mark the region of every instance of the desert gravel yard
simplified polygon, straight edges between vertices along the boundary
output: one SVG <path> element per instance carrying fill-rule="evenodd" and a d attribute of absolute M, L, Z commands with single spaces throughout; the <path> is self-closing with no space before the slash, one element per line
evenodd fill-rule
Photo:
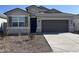
<path fill-rule="evenodd" d="M 34 52 L 32 53 L 46 52 L 52 52 L 52 50 L 49 45 L 47 41 L 45 39 L 43 35 L 34 35 L 33 39 L 32 40 L 28 40 L 27 41 L 28 37 L 27 35 L 23 36 L 10 36 L 0 37 L 0 52 L 6 53 L 10 52 L 8 53 L 23 53 L 28 52 L 26 53 L 30 53 Z"/>
<path fill-rule="evenodd" d="M 44 35 L 44 36 L 48 42 L 51 47 L 54 53 L 55 52 L 79 52 L 79 34 L 67 33 L 58 33 L 60 34 L 56 34 Z"/>

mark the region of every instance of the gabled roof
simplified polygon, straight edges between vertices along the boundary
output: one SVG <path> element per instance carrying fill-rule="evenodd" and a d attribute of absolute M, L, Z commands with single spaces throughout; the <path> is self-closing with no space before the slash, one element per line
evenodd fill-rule
<path fill-rule="evenodd" d="M 33 7 L 39 8 L 35 5 L 31 5 L 31 6 L 26 7 L 26 9 Z"/>
<path fill-rule="evenodd" d="M 47 10 L 49 9 L 43 6 L 40 6 L 32 5 L 27 7 L 26 8 L 26 9 L 34 7 L 40 9 Z"/>
<path fill-rule="evenodd" d="M 43 6 L 39 6 L 38 8 L 46 10 L 50 10 L 49 9 Z"/>
<path fill-rule="evenodd" d="M 27 11 L 24 10 L 19 8 L 15 8 L 15 9 L 10 10 L 4 13 L 4 14 L 8 14 L 8 13 L 13 11 L 16 10 L 21 10 L 25 12 Z"/>
<path fill-rule="evenodd" d="M 44 13 L 64 13 L 60 11 L 55 9 L 50 9 Z"/>
<path fill-rule="evenodd" d="M 48 10 L 44 12 L 47 13 L 63 13 L 61 11 L 54 9 L 49 9 L 43 6 L 40 6 L 33 5 L 26 7 L 26 9 L 34 7 L 39 9 L 46 10 Z"/>

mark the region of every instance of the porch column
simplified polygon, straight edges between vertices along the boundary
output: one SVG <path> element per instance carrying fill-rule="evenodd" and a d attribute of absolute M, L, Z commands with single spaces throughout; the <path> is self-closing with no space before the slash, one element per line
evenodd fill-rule
<path fill-rule="evenodd" d="M 73 20 L 74 19 L 70 19 L 69 22 L 69 32 L 74 32 Z"/>
<path fill-rule="evenodd" d="M 30 33 L 30 16 L 28 16 L 28 26 L 27 33 Z"/>
<path fill-rule="evenodd" d="M 37 18 L 37 28 L 36 32 L 39 33 L 41 33 L 42 25 L 41 24 L 42 20 L 41 22 L 40 18 Z"/>

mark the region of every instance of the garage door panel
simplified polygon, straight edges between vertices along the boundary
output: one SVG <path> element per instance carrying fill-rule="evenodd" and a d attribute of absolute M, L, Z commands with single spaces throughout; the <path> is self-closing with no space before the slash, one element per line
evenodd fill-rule
<path fill-rule="evenodd" d="M 43 20 L 42 23 L 42 32 L 67 32 L 68 30 L 68 21 L 66 20 Z"/>

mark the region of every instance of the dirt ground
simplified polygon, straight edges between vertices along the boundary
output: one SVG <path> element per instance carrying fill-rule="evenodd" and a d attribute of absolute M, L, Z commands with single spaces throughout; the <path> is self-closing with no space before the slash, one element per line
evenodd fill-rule
<path fill-rule="evenodd" d="M 31 39 L 28 39 L 28 35 L 23 35 L 25 36 L 8 36 L 0 37 L 0 52 L 3 53 L 35 53 L 48 52 L 52 52 L 52 50 L 49 45 L 47 41 L 46 40 L 43 35 L 35 35 L 32 37 L 32 41 Z"/>

